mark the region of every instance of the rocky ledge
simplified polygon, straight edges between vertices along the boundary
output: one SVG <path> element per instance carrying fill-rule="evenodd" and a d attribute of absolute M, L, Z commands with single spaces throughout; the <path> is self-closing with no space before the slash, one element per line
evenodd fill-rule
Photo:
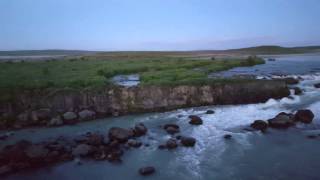
<path fill-rule="evenodd" d="M 290 113 L 282 112 L 277 115 L 273 118 L 266 121 L 262 120 L 256 120 L 249 126 L 254 130 L 260 130 L 264 133 L 270 126 L 270 128 L 279 129 L 286 129 L 294 126 L 298 123 L 309 124 L 313 121 L 314 117 L 314 115 L 312 111 L 308 109 L 300 109 L 302 110 L 298 110 L 294 115 L 294 113 Z M 246 129 L 249 130 L 251 129 Z"/>
<path fill-rule="evenodd" d="M 278 99 L 289 95 L 286 81 L 274 80 L 259 80 L 253 81 L 234 83 L 224 83 L 212 85 L 196 86 L 148 86 L 126 87 L 109 87 L 98 90 L 73 90 L 69 89 L 57 90 L 42 90 L 24 91 L 14 95 L 14 99 L 10 102 L 0 102 L 0 128 L 20 128 L 30 126 L 57 126 L 65 124 L 72 124 L 77 122 L 90 120 L 102 117 L 123 115 L 133 113 L 152 112 L 172 110 L 177 108 L 192 107 L 210 105 L 235 104 L 242 104 L 263 102 L 271 98 Z"/>
<path fill-rule="evenodd" d="M 0 177 L 9 175 L 20 171 L 40 168 L 64 162 L 73 160 L 76 166 L 84 163 L 88 159 L 99 161 L 108 161 L 111 163 L 121 163 L 123 154 L 133 148 L 149 147 L 150 145 L 147 140 L 141 141 L 140 136 L 149 136 L 148 140 L 153 138 L 148 135 L 148 129 L 144 124 L 139 123 L 131 128 L 111 127 L 106 133 L 94 132 L 88 132 L 81 135 L 66 138 L 61 136 L 57 138 L 43 141 L 38 143 L 33 143 L 26 140 L 21 140 L 14 144 L 6 146 L 0 150 Z M 192 137 L 178 135 L 176 137 L 172 134 L 168 132 L 172 136 L 161 149 L 166 149 L 171 150 L 180 147 L 190 148 L 196 145 L 196 139 Z M 155 168 L 151 166 L 139 168 L 139 173 L 144 176 L 153 174 L 155 172 Z M 167 124 L 163 127 L 179 129 L 179 126 L 174 124 Z"/>

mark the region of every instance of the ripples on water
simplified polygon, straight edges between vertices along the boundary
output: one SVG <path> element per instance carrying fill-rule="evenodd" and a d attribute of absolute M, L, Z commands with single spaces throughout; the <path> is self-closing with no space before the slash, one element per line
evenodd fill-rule
<path fill-rule="evenodd" d="M 137 170 L 140 166 L 151 165 L 156 167 L 157 173 L 148 179 L 199 179 L 203 180 L 214 179 L 320 179 L 319 169 L 320 159 L 319 153 L 320 149 L 320 139 L 307 139 L 306 135 L 312 133 L 320 134 L 320 90 L 313 87 L 313 84 L 320 82 L 320 74 L 311 73 L 307 69 L 301 76 L 304 80 L 298 86 L 304 90 L 304 94 L 300 96 L 292 95 L 292 98 L 284 98 L 280 100 L 269 99 L 266 103 L 244 105 L 216 106 L 183 109 L 162 113 L 153 113 L 100 120 L 56 128 L 44 129 L 30 129 L 18 131 L 7 143 L 12 143 L 20 139 L 25 138 L 35 141 L 40 141 L 59 134 L 67 136 L 93 131 L 107 132 L 107 129 L 113 126 L 129 127 L 138 122 L 144 122 L 149 130 L 147 137 L 143 137 L 143 141 L 148 142 L 151 146 L 129 151 L 123 156 L 124 163 L 120 165 L 114 165 L 107 162 L 96 162 L 92 161 L 86 162 L 80 167 L 71 162 L 65 163 L 49 168 L 26 172 L 8 177 L 8 179 L 137 179 L 147 179 L 138 175 Z M 270 130 L 265 135 L 258 132 L 247 132 L 242 129 L 253 121 L 259 119 L 266 120 L 273 117 L 280 112 L 292 112 L 302 108 L 309 108 L 315 113 L 314 123 L 307 125 L 300 125 L 285 131 Z M 159 126 L 166 123 L 177 123 L 181 129 L 181 134 L 195 137 L 197 141 L 195 148 L 186 148 L 180 147 L 174 151 L 158 150 L 157 146 L 170 137 Z M 188 124 L 188 116 L 191 114 L 199 115 L 204 120 L 204 124 L 200 126 L 192 126 Z M 229 141 L 222 138 L 226 134 L 232 134 L 233 138 Z M 204 114 L 209 109 L 213 109 L 216 114 Z M 295 56 L 291 63 L 301 62 Z M 320 64 L 316 62 L 312 68 L 320 68 Z M 309 61 L 300 65 L 306 64 L 309 68 Z"/>

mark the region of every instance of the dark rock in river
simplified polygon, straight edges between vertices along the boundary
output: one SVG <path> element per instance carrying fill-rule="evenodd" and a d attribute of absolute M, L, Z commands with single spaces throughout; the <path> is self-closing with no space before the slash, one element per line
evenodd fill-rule
<path fill-rule="evenodd" d="M 282 79 L 286 82 L 286 83 L 290 85 L 297 84 L 299 83 L 299 80 L 291 77 L 287 78 Z"/>
<path fill-rule="evenodd" d="M 140 124 L 136 124 L 134 128 L 134 135 L 138 137 L 141 136 L 145 135 L 146 134 L 148 130 L 144 124 L 142 123 L 138 123 Z"/>
<path fill-rule="evenodd" d="M 175 124 L 165 124 L 164 127 L 164 129 L 166 129 L 170 127 L 177 129 L 179 129 L 179 126 Z"/>
<path fill-rule="evenodd" d="M 162 144 L 158 146 L 158 149 L 166 149 L 167 148 L 166 145 Z"/>
<path fill-rule="evenodd" d="M 318 84 L 314 84 L 315 89 L 316 88 L 320 88 L 320 83 L 316 83 Z"/>
<path fill-rule="evenodd" d="M 164 129 L 165 129 L 167 133 L 172 134 L 179 133 L 180 131 L 180 129 L 178 125 L 174 124 L 166 124 L 164 125 Z"/>
<path fill-rule="evenodd" d="M 198 116 L 194 115 L 190 115 L 189 117 L 191 120 L 190 119 L 189 124 L 195 125 L 199 125 L 203 124 L 203 123 L 202 119 Z"/>
<path fill-rule="evenodd" d="M 91 146 L 90 146 L 86 144 L 81 144 L 77 146 L 73 149 L 72 154 L 73 156 L 77 157 L 82 156 L 86 156 L 90 153 L 91 149 Z"/>
<path fill-rule="evenodd" d="M 293 90 L 294 90 L 294 94 L 297 95 L 301 95 L 302 94 L 302 90 L 298 87 L 294 87 Z"/>
<path fill-rule="evenodd" d="M 195 145 L 196 141 L 196 139 L 192 137 L 188 137 L 182 136 L 180 139 L 182 145 L 188 147 L 193 147 Z"/>
<path fill-rule="evenodd" d="M 212 110 L 208 110 L 207 109 L 206 114 L 214 114 L 216 112 Z"/>
<path fill-rule="evenodd" d="M 271 119 L 268 120 L 269 126 L 273 128 L 283 129 L 288 128 L 291 126 L 293 126 L 295 123 L 293 114 L 290 114 L 282 112 L 283 113 L 279 113 L 275 118 Z"/>
<path fill-rule="evenodd" d="M 12 168 L 8 165 L 3 165 L 1 166 L 0 167 L 0 176 L 6 175 L 12 172 Z"/>
<path fill-rule="evenodd" d="M 166 143 L 166 147 L 169 149 L 173 149 L 177 148 L 178 144 L 177 146 L 177 141 L 176 140 L 171 138 L 172 139 L 169 139 Z"/>
<path fill-rule="evenodd" d="M 167 133 L 172 134 L 178 133 L 181 131 L 178 129 L 173 127 L 169 127 L 165 129 Z"/>
<path fill-rule="evenodd" d="M 31 146 L 31 142 L 23 140 L 20 141 L 13 145 L 7 146 L 3 149 L 1 150 L 0 155 L 0 162 L 5 162 L 9 163 L 9 162 L 13 163 L 24 162 L 28 160 L 27 156 L 24 150 Z"/>
<path fill-rule="evenodd" d="M 9 136 L 5 134 L 6 135 L 0 135 L 0 140 L 6 140 Z"/>
<path fill-rule="evenodd" d="M 139 171 L 140 175 L 141 175 L 145 176 L 150 175 L 154 173 L 155 173 L 155 168 L 151 166 L 147 166 L 149 167 L 144 167 L 139 169 Z"/>
<path fill-rule="evenodd" d="M 307 138 L 312 139 L 316 139 L 318 137 L 315 135 L 307 135 Z"/>
<path fill-rule="evenodd" d="M 227 135 L 224 135 L 224 139 L 231 139 L 232 137 L 233 136 L 229 134 L 225 134 Z"/>
<path fill-rule="evenodd" d="M 48 149 L 41 145 L 32 145 L 28 147 L 25 151 L 26 154 L 28 158 L 32 161 L 43 161 L 43 160 L 47 155 L 49 151 L 48 150 Z"/>
<path fill-rule="evenodd" d="M 104 138 L 101 134 L 95 133 L 93 134 L 88 135 L 87 140 L 87 144 L 95 146 L 98 146 L 103 144 Z"/>
<path fill-rule="evenodd" d="M 256 120 L 249 126 L 257 130 L 259 130 L 263 131 L 267 129 L 268 127 L 268 123 L 262 120 Z"/>
<path fill-rule="evenodd" d="M 130 147 L 134 147 L 137 148 L 141 146 L 142 144 L 142 143 L 134 139 L 129 139 L 128 142 L 127 142 Z"/>
<path fill-rule="evenodd" d="M 130 130 L 122 128 L 116 127 L 114 127 L 110 129 L 108 134 L 110 139 L 112 140 L 116 140 L 120 142 L 121 143 L 126 143 L 129 138 L 133 137 L 134 134 L 132 130 Z"/>
<path fill-rule="evenodd" d="M 303 123 L 311 123 L 314 117 L 314 115 L 312 111 L 307 109 L 303 109 L 305 110 L 298 110 L 295 115 L 294 117 L 296 121 L 299 121 Z"/>

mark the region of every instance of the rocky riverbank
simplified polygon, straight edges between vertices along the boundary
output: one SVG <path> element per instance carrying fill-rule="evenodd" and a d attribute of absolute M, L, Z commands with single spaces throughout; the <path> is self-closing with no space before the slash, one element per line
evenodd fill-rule
<path fill-rule="evenodd" d="M 121 163 L 123 154 L 131 149 L 137 149 L 143 146 L 147 148 L 150 146 L 149 141 L 153 141 L 149 134 L 149 129 L 142 123 L 138 123 L 133 127 L 129 128 L 115 127 L 111 127 L 106 133 L 96 132 L 88 132 L 68 138 L 60 136 L 52 140 L 43 141 L 38 143 L 33 143 L 26 140 L 21 140 L 14 144 L 6 146 L 0 150 L 0 177 L 12 174 L 24 170 L 40 168 L 67 161 L 73 160 L 75 164 L 80 165 L 88 159 L 99 161 L 108 161 L 111 163 Z M 299 123 L 309 124 L 313 122 L 314 116 L 313 112 L 307 109 L 300 109 L 295 114 L 282 112 L 267 121 L 260 120 L 256 120 L 244 130 L 255 131 L 259 130 L 265 133 L 269 127 L 276 129 L 285 129 L 294 126 Z M 178 148 L 191 148 L 195 146 L 198 140 L 193 137 L 182 135 L 184 130 L 178 125 L 174 123 L 160 125 L 159 127 L 171 137 L 158 146 L 158 150 L 165 150 L 172 151 Z M 140 167 L 135 167 L 141 175 L 146 176 L 155 173 L 155 167 L 151 165 L 137 169 Z M 196 115 L 189 115 L 189 126 L 197 126 L 202 125 L 203 119 Z M 231 134 L 220 134 L 227 141 L 233 138 Z M 308 138 L 312 139 L 317 138 L 317 135 L 309 135 Z M 141 139 L 142 136 L 147 136 L 148 138 Z M 206 114 L 212 114 L 208 110 Z"/>
<path fill-rule="evenodd" d="M 71 89 L 23 91 L 15 95 L 13 101 L 0 103 L 1 125 L 1 129 L 12 128 L 19 128 L 31 126 L 57 126 L 65 124 L 72 124 L 81 121 L 85 121 L 103 117 L 124 115 L 133 113 L 154 112 L 171 110 L 179 108 L 211 105 L 256 103 L 263 102 L 271 98 L 278 99 L 290 95 L 286 82 L 278 80 L 258 80 L 256 81 L 199 86 L 148 86 L 126 87 L 109 87 L 99 90 L 75 90 Z"/>

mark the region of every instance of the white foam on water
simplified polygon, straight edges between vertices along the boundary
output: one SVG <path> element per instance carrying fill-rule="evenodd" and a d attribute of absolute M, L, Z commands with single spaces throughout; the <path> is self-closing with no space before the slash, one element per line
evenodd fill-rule
<path fill-rule="evenodd" d="M 314 83 L 320 80 L 320 75 L 306 75 L 301 78 L 306 79 L 297 85 L 305 91 L 303 96 L 294 95 L 294 91 L 291 91 L 290 98 L 286 97 L 279 100 L 269 99 L 266 103 L 243 105 L 219 106 L 213 106 L 203 109 L 204 108 L 197 110 L 197 108 L 184 110 L 175 111 L 174 116 L 183 115 L 183 117 L 178 120 L 178 125 L 185 123 L 187 120 L 188 115 L 198 115 L 203 119 L 204 124 L 198 127 L 191 126 L 188 135 L 197 139 L 197 144 L 195 148 L 191 149 L 182 149 L 177 158 L 177 164 L 185 164 L 188 172 L 192 172 L 192 177 L 201 179 L 201 162 L 205 161 L 208 157 L 208 154 L 203 152 L 210 151 L 212 155 L 210 158 L 214 158 L 214 162 L 218 162 L 221 161 L 220 156 L 226 149 L 226 145 L 225 141 L 222 137 L 226 134 L 231 134 L 234 140 L 241 145 L 242 149 L 250 148 L 251 145 L 247 137 L 251 135 L 253 132 L 241 133 L 230 132 L 229 129 L 246 126 L 253 122 L 255 120 L 266 120 L 272 118 L 280 112 L 292 112 L 293 110 L 287 107 L 303 103 L 305 97 L 312 98 L 316 97 L 320 95 L 319 90 L 313 87 Z M 320 124 L 320 102 L 316 102 L 306 107 L 313 111 L 315 115 L 315 122 Z M 213 114 L 205 114 L 207 109 L 212 109 L 216 112 Z M 256 135 L 260 133 L 255 133 Z"/>

